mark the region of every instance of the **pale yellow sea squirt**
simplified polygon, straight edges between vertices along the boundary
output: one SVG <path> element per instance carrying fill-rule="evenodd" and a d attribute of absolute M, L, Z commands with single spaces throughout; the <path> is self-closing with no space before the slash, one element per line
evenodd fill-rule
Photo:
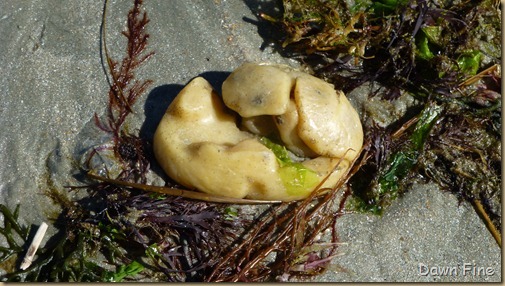
<path fill-rule="evenodd" d="M 332 187 L 347 170 L 351 161 L 356 157 L 363 143 L 363 130 L 357 113 L 341 91 L 336 91 L 333 86 L 320 79 L 285 66 L 263 64 L 245 63 L 229 75 L 222 87 L 223 98 L 219 96 L 205 79 L 198 77 L 189 82 L 170 105 L 156 130 L 153 143 L 155 157 L 167 175 L 182 185 L 210 194 L 234 198 L 246 198 L 260 200 L 277 200 L 288 201 L 306 198 L 325 177 L 330 176 L 321 187 Z"/>

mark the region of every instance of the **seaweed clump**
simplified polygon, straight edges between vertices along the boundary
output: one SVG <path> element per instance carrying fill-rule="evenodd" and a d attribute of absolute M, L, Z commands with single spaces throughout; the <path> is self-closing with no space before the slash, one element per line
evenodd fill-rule
<path fill-rule="evenodd" d="M 368 96 L 391 102 L 411 97 L 415 100 L 405 114 L 387 126 L 381 126 L 371 114 L 366 114 L 364 129 L 370 141 L 368 148 L 370 157 L 350 182 L 353 187 L 353 208 L 380 213 L 415 181 L 431 180 L 438 183 L 442 189 L 452 192 L 462 201 L 468 201 L 484 219 L 500 244 L 501 214 L 501 24 L 499 2 L 492 0 L 471 1 L 415 0 L 361 1 L 282 0 L 282 16 L 275 18 L 260 13 L 258 17 L 281 31 L 276 36 L 277 49 L 281 54 L 298 59 L 317 76 L 325 79 L 348 93 L 365 84 L 370 87 Z"/>

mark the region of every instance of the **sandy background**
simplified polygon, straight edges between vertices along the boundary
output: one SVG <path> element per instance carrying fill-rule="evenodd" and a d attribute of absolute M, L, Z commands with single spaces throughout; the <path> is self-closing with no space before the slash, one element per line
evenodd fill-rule
<path fill-rule="evenodd" d="M 103 114 L 107 103 L 107 84 L 100 60 L 100 25 L 104 1 L 29 1 L 0 1 L 0 126 L 0 202 L 12 208 L 21 203 L 21 221 L 25 224 L 39 225 L 52 212 L 57 210 L 41 192 L 48 188 L 62 189 L 67 185 L 79 184 L 75 177 L 81 152 L 108 139 L 92 125 L 93 113 Z M 391 206 L 382 217 L 351 213 L 339 220 L 341 241 L 348 243 L 341 248 L 344 254 L 334 260 L 335 268 L 317 279 L 324 281 L 501 281 L 501 251 L 472 208 L 464 203 L 460 205 L 453 195 L 441 191 L 434 185 L 418 185 Z M 150 90 L 134 107 L 136 112 L 128 124 L 131 131 L 137 131 L 149 138 L 172 97 L 193 77 L 201 75 L 208 79 L 217 89 L 228 73 L 245 61 L 266 61 L 296 65 L 268 49 L 260 50 L 264 40 L 259 36 L 263 31 L 250 22 L 256 21 L 255 12 L 272 9 L 268 1 L 239 1 L 211 0 L 175 1 L 149 0 L 144 5 L 149 17 L 150 49 L 157 53 L 138 72 L 138 78 L 154 80 Z M 110 1 L 108 13 L 108 47 L 113 58 L 120 59 L 124 52 L 125 40 L 119 33 L 124 27 L 126 16 L 132 1 Z M 420 275 L 420 262 L 428 267 L 458 267 L 457 275 Z M 494 275 L 472 275 L 472 271 L 463 272 L 464 266 L 494 268 Z M 363 107 L 358 95 L 350 95 L 359 110 Z"/>

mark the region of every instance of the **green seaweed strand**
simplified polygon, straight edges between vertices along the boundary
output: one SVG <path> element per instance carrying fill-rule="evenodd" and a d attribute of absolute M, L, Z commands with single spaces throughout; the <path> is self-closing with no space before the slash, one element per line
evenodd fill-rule
<path fill-rule="evenodd" d="M 400 180 L 404 178 L 417 163 L 417 160 L 423 148 L 425 142 L 432 128 L 443 109 L 442 107 L 434 104 L 430 104 L 424 108 L 420 115 L 414 130 L 410 137 L 410 144 L 407 144 L 408 147 L 393 154 L 390 160 L 390 166 L 378 180 L 378 195 L 380 199 L 384 199 L 386 196 L 389 199 L 395 199 L 398 194 Z"/>

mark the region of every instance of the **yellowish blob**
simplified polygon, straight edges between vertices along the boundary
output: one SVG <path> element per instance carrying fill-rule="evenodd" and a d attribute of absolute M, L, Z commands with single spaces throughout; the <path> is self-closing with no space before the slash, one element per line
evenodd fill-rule
<path fill-rule="evenodd" d="M 219 96 L 205 79 L 198 77 L 192 80 L 177 96 L 168 108 L 157 129 L 153 141 L 155 157 L 167 175 L 184 186 L 211 194 L 235 198 L 290 201 L 306 198 L 326 178 L 322 187 L 332 187 L 347 170 L 350 162 L 356 157 L 363 141 L 363 131 L 357 114 L 343 93 L 335 90 L 333 86 L 317 78 L 284 66 L 246 63 L 233 72 L 223 84 L 223 98 Z M 283 153 L 282 157 L 269 146 L 265 145 L 261 139 L 269 136 L 278 137 L 290 152 Z"/>

